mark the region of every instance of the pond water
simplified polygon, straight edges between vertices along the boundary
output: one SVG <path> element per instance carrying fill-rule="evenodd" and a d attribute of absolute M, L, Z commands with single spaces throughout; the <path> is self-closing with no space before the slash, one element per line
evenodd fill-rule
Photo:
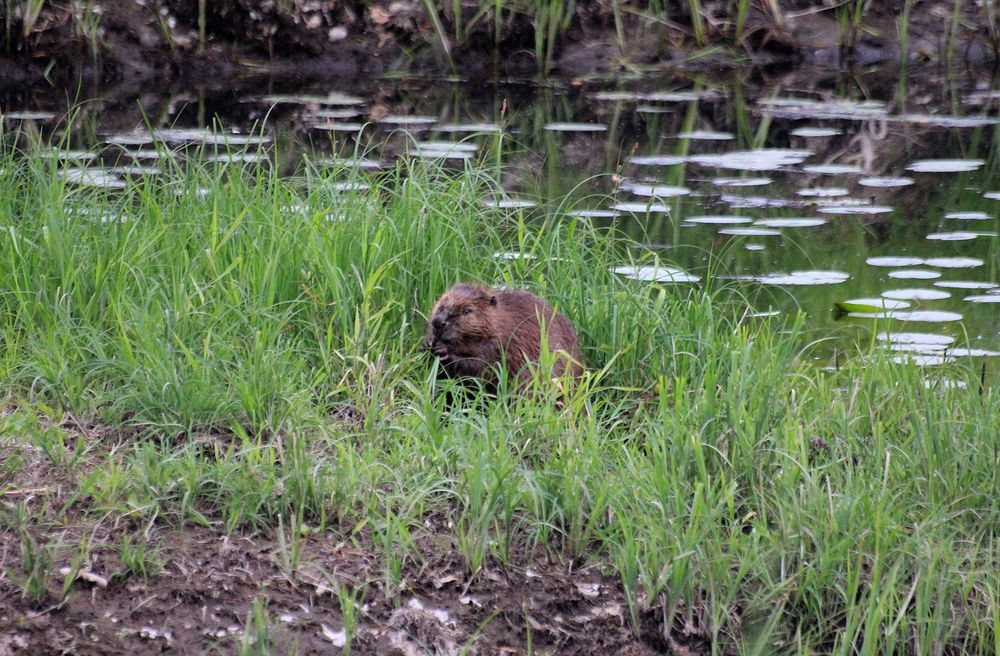
<path fill-rule="evenodd" d="M 944 76 L 938 71 L 750 71 L 718 76 L 699 72 L 616 79 L 529 81 L 487 85 L 418 78 L 298 85 L 292 80 L 264 80 L 223 89 L 200 89 L 109 98 L 98 89 L 73 117 L 72 151 L 52 154 L 65 160 L 64 177 L 75 184 L 121 187 L 128 176 L 157 174 L 165 151 L 154 140 L 182 153 L 184 144 L 219 146 L 213 160 L 223 165 L 266 165 L 276 149 L 290 172 L 300 156 L 339 162 L 375 173 L 401 155 L 438 160 L 451 167 L 484 167 L 498 175 L 507 195 L 483 202 L 531 218 L 553 212 L 615 230 L 642 245 L 634 251 L 635 266 L 619 266 L 615 272 L 640 284 L 721 288 L 747 301 L 747 318 L 764 321 L 804 311 L 811 337 L 827 340 L 819 356 L 833 361 L 860 342 L 882 345 L 901 361 L 931 366 L 957 360 L 994 363 L 1000 349 L 1000 157 L 1000 132 L 996 129 L 1000 84 L 981 70 Z M 54 138 L 65 125 L 66 102 L 57 95 L 38 93 L 2 99 L 4 131 L 21 130 Z M 357 182 L 345 181 L 344 192 L 357 188 Z"/>

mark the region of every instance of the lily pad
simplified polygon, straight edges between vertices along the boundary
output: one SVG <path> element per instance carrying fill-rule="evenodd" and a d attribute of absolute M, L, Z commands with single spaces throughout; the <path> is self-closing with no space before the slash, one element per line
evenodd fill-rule
<path fill-rule="evenodd" d="M 717 178 L 713 179 L 712 184 L 716 186 L 725 187 L 742 187 L 761 186 L 769 184 L 773 181 L 769 178 L 763 177 L 746 177 L 742 178 Z"/>
<path fill-rule="evenodd" d="M 509 198 L 504 198 L 500 199 L 485 199 L 482 204 L 492 207 L 503 209 L 529 209 L 537 206 L 537 202 L 532 200 Z"/>
<path fill-rule="evenodd" d="M 929 233 L 925 239 L 937 241 L 969 241 L 982 236 L 996 236 L 996 233 L 979 232 L 969 231 L 954 231 L 950 232 Z"/>
<path fill-rule="evenodd" d="M 965 289 L 994 289 L 1000 286 L 996 283 L 977 281 L 939 281 L 934 283 L 935 286 L 944 288 Z"/>
<path fill-rule="evenodd" d="M 678 139 L 700 140 L 719 141 L 727 141 L 735 138 L 734 134 L 727 132 L 721 132 L 706 130 L 695 130 L 697 131 L 684 132 L 677 134 Z"/>
<path fill-rule="evenodd" d="M 970 268 L 979 267 L 985 263 L 982 259 L 970 257 L 941 257 L 937 258 L 931 258 L 924 260 L 924 265 L 940 268 Z"/>
<path fill-rule="evenodd" d="M 889 206 L 867 205 L 839 205 L 837 206 L 822 206 L 817 210 L 821 213 L 837 215 L 868 215 L 889 213 L 893 211 L 893 208 Z"/>
<path fill-rule="evenodd" d="M 820 226 L 827 223 L 826 219 L 806 217 L 800 218 L 777 218 L 763 219 L 753 222 L 755 226 L 774 228 L 791 228 L 814 227 Z"/>
<path fill-rule="evenodd" d="M 934 279 L 940 277 L 940 273 L 936 271 L 921 269 L 901 269 L 888 272 L 888 276 L 892 278 L 903 279 Z"/>
<path fill-rule="evenodd" d="M 903 344 L 923 344 L 937 346 L 942 349 L 954 343 L 955 337 L 948 335 L 944 335 L 928 333 L 904 332 L 881 332 L 876 336 L 879 341 L 885 341 L 890 343 Z"/>
<path fill-rule="evenodd" d="M 806 286 L 840 284 L 849 279 L 850 275 L 844 272 L 836 271 L 812 270 L 810 271 L 795 271 L 788 273 L 774 273 L 761 276 L 753 276 L 749 279 L 766 284 L 786 286 Z"/>
<path fill-rule="evenodd" d="M 846 188 L 836 187 L 818 187 L 816 188 L 805 188 L 797 190 L 796 194 L 800 196 L 807 197 L 826 198 L 847 196 L 849 192 Z"/>
<path fill-rule="evenodd" d="M 825 164 L 821 165 L 809 165 L 803 167 L 803 171 L 808 173 L 834 175 L 862 174 L 865 170 L 860 167 L 852 165 Z"/>
<path fill-rule="evenodd" d="M 620 215 L 620 212 L 608 209 L 580 209 L 567 212 L 567 216 L 582 218 L 614 218 Z"/>
<path fill-rule="evenodd" d="M 661 203 L 624 202 L 621 202 L 614 205 L 612 209 L 622 212 L 626 212 L 643 214 L 648 213 L 669 213 L 670 209 Z"/>
<path fill-rule="evenodd" d="M 795 136 L 806 138 L 822 138 L 836 136 L 842 134 L 842 130 L 836 128 L 820 127 L 814 127 L 804 126 L 792 130 L 791 134 Z"/>
<path fill-rule="evenodd" d="M 865 313 L 904 309 L 910 307 L 910 303 L 904 301 L 885 298 L 859 298 L 836 302 L 833 305 L 844 312 L 856 312 Z"/>
<path fill-rule="evenodd" d="M 685 218 L 685 223 L 696 224 L 734 225 L 752 223 L 753 219 L 741 216 L 721 216 L 699 215 Z"/>
<path fill-rule="evenodd" d="M 778 230 L 766 228 L 746 227 L 733 227 L 729 228 L 724 228 L 719 230 L 719 234 L 733 236 L 780 236 L 782 233 Z"/>
<path fill-rule="evenodd" d="M 663 198 L 680 196 L 690 194 L 691 190 L 685 187 L 641 183 L 637 183 L 629 181 L 625 181 L 620 184 L 621 189 L 629 192 L 637 196 Z"/>
<path fill-rule="evenodd" d="M 608 129 L 607 125 L 596 123 L 553 122 L 545 124 L 544 129 L 549 131 L 564 132 L 603 132 Z"/>
<path fill-rule="evenodd" d="M 908 288 L 910 289 L 889 290 L 882 292 L 882 296 L 886 298 L 900 300 L 919 300 L 923 301 L 932 300 L 939 300 L 948 298 L 952 295 L 948 292 L 940 290 L 916 288 Z"/>
<path fill-rule="evenodd" d="M 911 185 L 915 182 L 912 178 L 904 177 L 867 177 L 858 180 L 858 184 L 862 186 L 880 188 L 893 188 Z"/>
<path fill-rule="evenodd" d="M 866 263 L 872 266 L 886 267 L 917 266 L 923 264 L 924 260 L 921 258 L 905 256 L 878 256 L 867 258 Z"/>
<path fill-rule="evenodd" d="M 944 218 L 948 219 L 963 220 L 972 220 L 976 221 L 981 220 L 988 220 L 992 218 L 992 216 L 984 212 L 972 211 L 958 211 L 954 212 L 945 213 Z"/>
<path fill-rule="evenodd" d="M 680 164 L 686 161 L 685 157 L 670 155 L 648 155 L 646 156 L 637 156 L 629 158 L 628 163 L 637 165 L 658 166 L 668 166 Z"/>
<path fill-rule="evenodd" d="M 727 169 L 750 171 L 771 171 L 801 163 L 812 154 L 811 151 L 786 149 L 759 149 L 747 151 L 737 151 L 721 154 L 695 155 L 689 157 L 690 161 L 703 166 Z"/>
<path fill-rule="evenodd" d="M 914 311 L 894 311 L 890 313 L 890 317 L 902 321 L 941 323 L 959 321 L 963 318 L 963 315 L 954 312 L 923 310 L 916 310 Z"/>
<path fill-rule="evenodd" d="M 635 280 L 671 283 L 692 283 L 700 281 L 700 277 L 673 267 L 659 266 L 617 266 L 612 268 L 612 272 Z"/>
<path fill-rule="evenodd" d="M 907 170 L 924 173 L 944 173 L 967 172 L 975 171 L 984 164 L 984 160 L 976 159 L 930 159 L 914 161 L 906 167 Z"/>

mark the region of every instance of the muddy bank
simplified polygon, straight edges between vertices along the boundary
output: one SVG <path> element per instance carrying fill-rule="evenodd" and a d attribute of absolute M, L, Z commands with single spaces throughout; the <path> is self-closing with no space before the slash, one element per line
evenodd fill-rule
<path fill-rule="evenodd" d="M 253 2 L 241 0 L 201 3 L 176 0 L 106 0 L 98 2 L 45 3 L 36 14 L 19 4 L 0 7 L 0 83 L 6 87 L 35 83 L 67 86 L 76 81 L 105 84 L 178 81 L 209 82 L 262 73 L 287 75 L 299 79 L 355 79 L 392 70 L 459 75 L 465 79 L 545 74 L 578 76 L 684 63 L 690 65 L 764 63 L 869 63 L 899 59 L 902 45 L 911 60 L 993 63 L 1000 48 L 1000 19 L 972 3 L 963 3 L 960 13 L 948 2 L 913 2 L 906 21 L 903 0 L 873 4 L 854 14 L 844 4 L 799 0 L 763 11 L 754 5 L 745 16 L 734 15 L 729 2 L 702 2 L 700 14 L 692 15 L 686 2 L 672 2 L 654 11 L 647 3 L 580 1 L 567 9 L 547 11 L 548 3 L 504 2 L 499 18 L 492 13 L 493 3 L 465 3 L 459 17 L 452 14 L 451 3 L 439 2 L 430 8 L 420 0 Z"/>

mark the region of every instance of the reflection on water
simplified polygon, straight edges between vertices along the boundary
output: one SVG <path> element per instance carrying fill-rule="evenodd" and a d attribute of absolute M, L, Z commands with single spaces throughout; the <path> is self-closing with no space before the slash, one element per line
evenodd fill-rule
<path fill-rule="evenodd" d="M 484 167 L 503 184 L 505 195 L 482 202 L 530 218 L 553 212 L 657 246 L 656 259 L 614 269 L 639 284 L 698 285 L 715 278 L 749 300 L 748 317 L 805 311 L 815 332 L 839 348 L 870 340 L 872 331 L 903 360 L 931 366 L 962 357 L 992 357 L 1000 343 L 997 240 L 1000 223 L 1000 173 L 996 117 L 1000 85 L 973 72 L 943 80 L 932 73 L 900 86 L 891 71 L 851 77 L 827 71 L 804 71 L 771 78 L 761 71 L 746 79 L 717 79 L 696 75 L 614 82 L 577 80 L 475 87 L 419 79 L 383 80 L 334 88 L 275 88 L 281 81 L 267 81 L 255 87 L 88 101 L 67 118 L 56 97 L 4 101 L 3 130 L 26 139 L 54 138 L 72 121 L 71 148 L 48 152 L 63 163 L 62 174 L 69 183 L 121 189 L 129 178 L 162 174 L 161 163 L 182 163 L 190 156 L 228 166 L 280 165 L 282 174 L 295 172 L 301 156 L 376 176 L 398 156 L 428 159 L 453 168 Z M 937 333 L 908 332 L 913 325 L 941 327 Z M 340 188 L 344 193 L 365 188 L 354 179 Z M 122 217 L 101 215 L 90 220 L 114 223 Z M 496 256 L 516 259 L 514 250 Z"/>

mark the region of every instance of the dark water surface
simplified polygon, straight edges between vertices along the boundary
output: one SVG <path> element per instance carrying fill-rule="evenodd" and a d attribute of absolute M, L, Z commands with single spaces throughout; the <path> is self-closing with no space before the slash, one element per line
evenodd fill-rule
<path fill-rule="evenodd" d="M 129 175 L 156 174 L 165 149 L 155 147 L 146 126 L 180 158 L 194 150 L 215 155 L 221 165 L 272 165 L 277 151 L 282 172 L 293 173 L 305 157 L 314 162 L 334 161 L 375 174 L 401 156 L 435 159 L 452 168 L 482 167 L 499 178 L 508 196 L 483 200 L 532 217 L 554 212 L 619 231 L 644 245 L 632 252 L 638 267 L 621 267 L 619 274 L 673 286 L 702 285 L 740 295 L 760 320 L 805 312 L 811 337 L 829 340 L 822 357 L 837 360 L 835 352 L 873 341 L 890 348 L 902 360 L 930 366 L 954 360 L 993 362 L 1000 348 L 1000 256 L 1000 167 L 997 124 L 1000 84 L 985 71 L 877 70 L 846 72 L 817 69 L 726 74 L 689 73 L 620 79 L 474 84 L 438 79 L 394 79 L 301 85 L 292 80 L 258 79 L 227 88 L 133 93 L 85 91 L 72 119 L 71 155 L 65 158 L 68 178 L 79 184 L 116 185 Z M 42 90 L 3 99 L 3 130 L 53 139 L 66 127 L 67 96 Z"/>

